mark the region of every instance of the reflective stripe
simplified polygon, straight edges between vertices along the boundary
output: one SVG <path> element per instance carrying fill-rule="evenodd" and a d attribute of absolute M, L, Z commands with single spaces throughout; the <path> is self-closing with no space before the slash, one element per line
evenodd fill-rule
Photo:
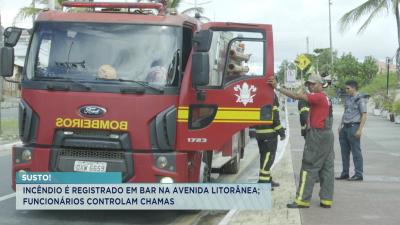
<path fill-rule="evenodd" d="M 300 109 L 300 113 L 304 112 L 308 112 L 309 110 L 309 108 L 308 107 L 304 107 Z"/>
<path fill-rule="evenodd" d="M 179 108 L 178 111 L 178 121 L 181 120 L 186 120 L 187 122 L 189 114 L 189 109 L 183 109 Z"/>
<path fill-rule="evenodd" d="M 260 176 L 259 179 L 259 180 L 266 181 L 270 181 L 271 179 L 271 177 L 264 177 Z"/>
<path fill-rule="evenodd" d="M 273 106 L 273 110 L 272 108 L 273 111 L 278 110 L 279 110 L 277 106 Z"/>
<path fill-rule="evenodd" d="M 300 187 L 299 194 L 297 197 L 296 201 L 299 200 L 297 201 L 302 201 L 303 197 L 304 189 L 306 181 L 307 175 L 307 171 L 305 171 L 303 170 L 301 179 L 301 183 Z"/>
<path fill-rule="evenodd" d="M 266 155 L 265 159 L 263 163 L 262 169 L 265 169 L 267 163 L 269 159 L 270 153 L 269 151 Z"/>
<path fill-rule="evenodd" d="M 214 118 L 212 122 L 215 123 L 247 123 L 262 124 L 271 125 L 273 120 L 260 120 L 260 108 L 251 108 L 219 107 Z M 179 106 L 177 114 L 177 122 L 188 122 L 189 116 L 189 107 L 185 106 Z"/>
<path fill-rule="evenodd" d="M 322 204 L 331 206 L 332 204 L 332 200 L 321 200 L 321 202 Z"/>
<path fill-rule="evenodd" d="M 273 133 L 276 131 L 273 129 L 256 129 L 256 133 Z"/>
<path fill-rule="evenodd" d="M 307 127 L 307 125 L 303 125 L 305 126 L 301 126 L 301 129 L 306 129 Z"/>
<path fill-rule="evenodd" d="M 262 169 L 260 169 L 259 173 L 263 175 L 270 175 L 271 174 L 270 171 L 266 171 Z"/>
<path fill-rule="evenodd" d="M 295 202 L 297 205 L 306 206 L 310 206 L 310 202 L 306 202 L 298 199 L 296 199 Z"/>
<path fill-rule="evenodd" d="M 282 129 L 282 127 L 283 126 L 279 125 L 273 128 L 275 131 L 278 130 Z"/>

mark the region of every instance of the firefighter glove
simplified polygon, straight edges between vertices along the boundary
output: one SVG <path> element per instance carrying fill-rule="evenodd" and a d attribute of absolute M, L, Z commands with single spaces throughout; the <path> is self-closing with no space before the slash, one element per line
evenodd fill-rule
<path fill-rule="evenodd" d="M 284 140 L 286 138 L 286 134 L 285 130 L 287 129 L 283 128 L 279 130 L 278 133 L 280 137 L 280 140 Z"/>

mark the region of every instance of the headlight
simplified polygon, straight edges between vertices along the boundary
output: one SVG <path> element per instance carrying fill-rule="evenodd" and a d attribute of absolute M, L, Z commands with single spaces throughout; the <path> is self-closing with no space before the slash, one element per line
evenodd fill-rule
<path fill-rule="evenodd" d="M 157 158 L 156 165 L 157 167 L 163 169 L 168 165 L 168 161 L 166 157 L 165 156 L 161 156 Z"/>
<path fill-rule="evenodd" d="M 32 159 L 32 155 L 31 150 L 27 149 L 23 150 L 23 151 L 21 155 L 21 159 L 24 161 L 30 161 Z"/>
<path fill-rule="evenodd" d="M 160 179 L 160 183 L 174 183 L 174 180 L 170 177 L 164 177 Z"/>

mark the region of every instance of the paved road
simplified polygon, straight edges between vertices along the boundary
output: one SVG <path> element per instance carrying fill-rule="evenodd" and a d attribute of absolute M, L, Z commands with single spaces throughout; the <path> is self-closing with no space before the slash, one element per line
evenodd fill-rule
<path fill-rule="evenodd" d="M 302 224 L 309 225 L 374 225 L 378 224 L 391 225 L 396 225 L 400 224 L 400 218 L 399 214 L 400 202 L 400 125 L 392 123 L 383 118 L 368 115 L 366 126 L 362 137 L 362 149 L 364 157 L 364 182 L 355 182 L 341 181 L 335 182 L 335 188 L 334 205 L 332 209 L 328 210 L 318 207 L 319 201 L 318 195 L 319 187 L 315 185 L 311 208 L 300 210 L 301 214 Z M 298 184 L 301 158 L 304 142 L 303 138 L 299 135 L 299 128 L 298 115 L 295 111 L 295 105 L 288 106 L 290 111 L 289 122 L 291 126 L 290 139 L 292 157 L 296 181 Z M 341 171 L 341 158 L 337 132 L 337 128 L 344 108 L 334 107 L 335 155 L 335 172 L 337 176 Z M 353 173 L 353 167 L 350 172 Z"/>

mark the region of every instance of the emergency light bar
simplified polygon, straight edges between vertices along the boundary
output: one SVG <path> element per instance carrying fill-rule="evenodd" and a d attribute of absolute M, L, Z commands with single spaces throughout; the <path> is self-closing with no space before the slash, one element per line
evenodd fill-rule
<path fill-rule="evenodd" d="M 123 9 L 121 8 L 128 9 L 134 8 L 139 9 L 154 9 L 158 10 L 159 14 L 164 14 L 165 12 L 165 8 L 163 4 L 159 3 L 147 3 L 117 2 L 73 2 L 67 1 L 69 2 L 63 2 L 62 5 L 64 7 L 88 8 L 111 8 L 113 9 L 118 8 Z"/>

